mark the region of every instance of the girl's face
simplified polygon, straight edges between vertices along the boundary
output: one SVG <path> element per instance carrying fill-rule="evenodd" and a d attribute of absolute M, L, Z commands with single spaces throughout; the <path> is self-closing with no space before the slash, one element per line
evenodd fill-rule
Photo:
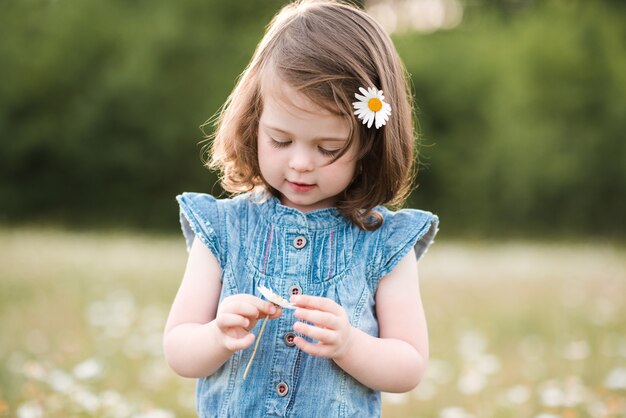
<path fill-rule="evenodd" d="M 263 86 L 263 108 L 258 129 L 258 157 L 261 173 L 265 181 L 280 193 L 281 203 L 304 212 L 334 206 L 337 197 L 350 183 L 354 175 L 356 164 L 354 145 L 338 160 L 331 163 L 332 159 L 344 145 L 350 132 L 350 125 L 347 119 L 333 114 L 321 108 L 309 99 L 274 76 L 269 76 Z"/>

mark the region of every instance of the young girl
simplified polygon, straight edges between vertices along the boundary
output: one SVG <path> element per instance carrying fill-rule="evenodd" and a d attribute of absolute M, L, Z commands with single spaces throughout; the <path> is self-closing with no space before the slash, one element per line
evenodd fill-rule
<path fill-rule="evenodd" d="M 418 285 L 417 261 L 436 235 L 438 218 L 427 212 L 406 209 L 394 212 L 380 205 L 400 204 L 409 192 L 414 157 L 412 109 L 405 73 L 390 39 L 370 16 L 350 5 L 327 1 L 302 1 L 285 6 L 275 17 L 219 116 L 209 166 L 221 170 L 224 189 L 237 194 L 233 199 L 217 200 L 210 195 L 189 193 L 178 196 L 182 226 L 190 253 L 183 280 L 170 312 L 164 335 L 165 356 L 172 369 L 182 376 L 197 377 L 197 411 L 203 417 L 372 417 L 381 415 L 380 391 L 405 392 L 418 385 L 428 361 L 428 336 Z M 266 286 L 294 305 L 276 306 L 261 294 Z"/>

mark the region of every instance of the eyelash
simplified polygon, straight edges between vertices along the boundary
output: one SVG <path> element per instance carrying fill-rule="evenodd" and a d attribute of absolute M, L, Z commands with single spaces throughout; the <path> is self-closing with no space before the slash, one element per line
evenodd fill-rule
<path fill-rule="evenodd" d="M 270 145 L 275 148 L 280 149 L 284 148 L 291 144 L 291 141 L 276 141 L 275 139 L 271 138 L 270 139 Z M 318 151 L 323 155 L 329 157 L 333 157 L 340 151 L 338 150 L 328 150 L 321 147 L 318 147 Z"/>
<path fill-rule="evenodd" d="M 330 157 L 334 157 L 339 151 L 340 150 L 327 150 L 323 148 L 319 147 L 318 146 L 318 150 L 322 155 Z"/>
<path fill-rule="evenodd" d="M 272 138 L 270 138 L 270 145 L 275 148 L 280 149 L 285 147 L 289 145 L 290 143 L 290 141 L 277 141 Z"/>

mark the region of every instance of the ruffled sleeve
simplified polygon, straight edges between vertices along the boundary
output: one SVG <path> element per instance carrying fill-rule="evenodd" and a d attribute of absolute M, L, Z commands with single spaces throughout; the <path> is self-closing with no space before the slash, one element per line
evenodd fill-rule
<path fill-rule="evenodd" d="M 180 207 L 180 219 L 182 231 L 186 241 L 187 249 L 189 251 L 193 242 L 194 237 L 198 237 L 210 250 L 223 268 L 226 260 L 225 245 L 222 241 L 226 238 L 221 230 L 223 225 L 225 225 L 224 215 L 220 208 L 219 201 L 212 196 L 207 194 L 195 193 L 184 193 L 176 197 Z"/>
<path fill-rule="evenodd" d="M 438 231 L 439 220 L 437 216 L 429 212 L 412 209 L 405 209 L 397 212 L 387 212 L 382 228 L 382 242 L 380 246 L 379 270 L 377 276 L 378 280 L 390 273 L 410 250 L 413 247 L 418 261 L 427 250 L 432 243 Z"/>

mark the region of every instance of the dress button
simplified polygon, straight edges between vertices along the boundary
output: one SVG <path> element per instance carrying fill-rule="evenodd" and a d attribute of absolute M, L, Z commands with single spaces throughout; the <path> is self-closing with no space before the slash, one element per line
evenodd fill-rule
<path fill-rule="evenodd" d="M 285 344 L 289 347 L 294 347 L 295 345 L 294 339 L 296 336 L 296 334 L 292 332 L 287 332 L 284 336 L 284 340 Z"/>
<path fill-rule="evenodd" d="M 302 289 L 301 287 L 297 285 L 294 285 L 290 287 L 288 291 L 289 295 L 298 295 L 302 294 Z"/>
<path fill-rule="evenodd" d="M 298 236 L 293 240 L 293 244 L 295 248 L 300 249 L 306 246 L 307 242 L 306 238 L 303 236 Z"/>
<path fill-rule="evenodd" d="M 285 382 L 281 382 L 277 384 L 276 389 L 277 394 L 282 397 L 287 395 L 288 391 L 288 386 Z"/>

